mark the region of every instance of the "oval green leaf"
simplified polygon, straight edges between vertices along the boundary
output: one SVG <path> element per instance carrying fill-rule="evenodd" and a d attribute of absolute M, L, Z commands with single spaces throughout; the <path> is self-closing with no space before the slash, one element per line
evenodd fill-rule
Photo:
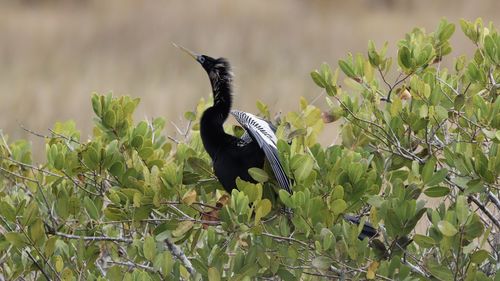
<path fill-rule="evenodd" d="M 453 236 L 458 232 L 456 228 L 450 222 L 442 220 L 438 223 L 438 227 L 442 234 L 449 237 Z"/>

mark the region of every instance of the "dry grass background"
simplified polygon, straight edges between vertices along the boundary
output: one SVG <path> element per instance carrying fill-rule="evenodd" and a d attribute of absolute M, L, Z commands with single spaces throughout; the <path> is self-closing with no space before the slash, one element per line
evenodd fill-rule
<path fill-rule="evenodd" d="M 92 91 L 103 93 L 111 91 L 116 95 L 131 95 L 143 98 L 136 118 L 163 116 L 172 122 L 181 123 L 182 113 L 193 108 L 199 98 L 210 94 L 208 81 L 201 68 L 170 44 L 176 42 L 194 50 L 214 56 L 226 56 L 233 64 L 236 75 L 236 91 L 235 106 L 244 110 L 255 111 L 255 100 L 259 99 L 270 105 L 274 111 L 286 111 L 296 108 L 299 95 L 311 100 L 320 93 L 309 77 L 309 72 L 325 61 L 333 65 L 348 52 L 365 52 L 368 40 L 373 39 L 379 46 L 385 41 L 391 42 L 390 50 L 394 55 L 396 41 L 414 26 L 420 26 L 432 31 L 443 16 L 456 23 L 460 18 L 473 19 L 477 17 L 500 24 L 500 1 L 494 0 L 469 1 L 465 0 L 405 0 L 301 1 L 297 0 L 251 1 L 236 1 L 226 0 L 198 1 L 72 0 L 35 0 L 27 1 L 1 0 L 0 5 L 0 128 L 12 138 L 28 138 L 32 140 L 36 151 L 41 151 L 44 141 L 25 133 L 18 123 L 39 132 L 45 132 L 55 121 L 73 119 L 82 130 L 84 137 L 90 134 L 92 126 L 92 114 L 89 97 Z M 470 53 L 473 47 L 458 31 L 453 39 L 454 53 Z M 323 135 L 322 142 L 329 143 L 336 137 L 335 127 L 331 126 Z M 318 100 L 316 104 L 321 107 L 324 101 Z M 173 125 L 167 130 L 173 133 Z"/>

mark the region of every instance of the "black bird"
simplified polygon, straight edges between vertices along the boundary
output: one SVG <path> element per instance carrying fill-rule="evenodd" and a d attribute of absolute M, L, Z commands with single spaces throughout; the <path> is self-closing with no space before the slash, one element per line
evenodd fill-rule
<path fill-rule="evenodd" d="M 232 103 L 232 84 L 233 76 L 229 62 L 224 58 L 213 58 L 209 56 L 197 54 L 181 46 L 173 45 L 183 50 L 202 65 L 209 77 L 212 86 L 214 105 L 205 110 L 200 120 L 200 131 L 203 144 L 212 160 L 215 174 L 226 191 L 230 193 L 236 186 L 236 178 L 239 177 L 246 181 L 254 182 L 247 170 L 253 167 L 263 168 L 266 157 L 281 188 L 292 194 L 290 182 L 279 160 L 277 146 L 276 128 L 270 123 L 252 114 L 231 109 Z M 231 113 L 245 130 L 244 135 L 240 138 L 224 133 L 223 124 Z M 369 223 L 365 223 L 362 231 L 358 238 L 362 240 L 366 237 L 370 238 L 377 235 L 377 230 Z M 344 219 L 349 222 L 359 225 L 361 218 L 345 214 Z"/>
<path fill-rule="evenodd" d="M 263 168 L 265 159 L 267 158 L 278 182 L 280 187 L 291 193 L 290 183 L 278 158 L 277 139 L 275 132 L 276 128 L 268 122 L 252 114 L 231 109 L 232 103 L 232 84 L 233 76 L 229 62 L 223 58 L 213 58 L 209 56 L 197 54 L 183 47 L 174 45 L 183 50 L 202 65 L 209 77 L 213 92 L 213 106 L 206 109 L 201 118 L 200 125 L 200 132 L 203 144 L 212 160 L 215 174 L 226 191 L 230 193 L 236 186 L 236 178 L 239 177 L 246 181 L 254 182 L 247 170 L 253 167 Z M 240 138 L 228 134 L 224 131 L 223 124 L 231 113 L 245 130 L 245 134 Z"/>

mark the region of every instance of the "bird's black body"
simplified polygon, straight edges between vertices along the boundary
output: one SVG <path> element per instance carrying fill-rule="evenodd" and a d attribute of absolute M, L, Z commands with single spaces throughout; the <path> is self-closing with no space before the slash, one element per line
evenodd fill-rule
<path fill-rule="evenodd" d="M 263 168 L 265 156 L 263 151 L 256 142 L 251 142 L 247 143 L 236 137 L 228 134 L 224 130 L 223 125 L 230 113 L 232 102 L 232 75 L 229 63 L 223 58 L 216 59 L 206 56 L 199 56 L 198 60 L 207 72 L 212 86 L 213 93 L 214 105 L 206 110 L 203 114 L 200 123 L 200 131 L 203 144 L 205 148 L 212 160 L 215 173 L 225 190 L 229 192 L 236 187 L 235 181 L 237 176 L 246 181 L 253 181 L 248 172 L 248 168 L 257 167 Z"/>
<path fill-rule="evenodd" d="M 226 59 L 222 58 L 215 59 L 204 55 L 198 55 L 184 48 L 180 47 L 201 64 L 209 76 L 213 92 L 214 105 L 205 110 L 200 121 L 200 132 L 203 144 L 212 160 L 215 174 L 226 191 L 230 192 L 236 188 L 236 178 L 239 177 L 246 181 L 254 182 L 247 170 L 253 167 L 262 168 L 267 158 L 280 186 L 291 194 L 290 182 L 280 163 L 276 145 L 277 139 L 274 133 L 276 129 L 269 123 L 251 114 L 239 111 L 231 111 L 232 101 L 232 81 L 233 77 L 230 66 Z M 240 138 L 224 133 L 223 124 L 231 113 L 246 130 L 245 137 Z M 377 235 L 377 230 L 373 228 L 371 224 L 365 223 L 359 238 L 363 239 L 366 237 L 371 238 Z M 358 225 L 361 219 L 346 214 L 345 220 Z"/>

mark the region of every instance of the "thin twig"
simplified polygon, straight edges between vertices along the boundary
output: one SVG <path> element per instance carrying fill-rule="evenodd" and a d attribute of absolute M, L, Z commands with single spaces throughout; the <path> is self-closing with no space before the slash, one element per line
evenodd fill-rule
<path fill-rule="evenodd" d="M 46 139 L 50 139 L 50 137 L 36 132 L 25 127 L 24 126 L 22 123 L 18 122 L 17 122 L 20 127 L 25 131 L 29 133 L 38 137 L 44 138 Z"/>
<path fill-rule="evenodd" d="M 12 157 L 12 153 L 6 140 L 4 137 L 2 130 L 0 130 L 0 136 L 8 153 L 10 157 L 11 155 Z"/>
<path fill-rule="evenodd" d="M 13 172 L 9 171 L 2 167 L 0 167 L 0 171 L 4 171 L 3 172 L 12 176 L 16 178 L 17 178 L 25 180 L 35 183 L 37 183 L 37 181 L 35 180 Z"/>
<path fill-rule="evenodd" d="M 500 229 L 500 222 L 498 218 L 493 215 L 487 207 L 475 196 L 471 194 L 467 197 L 472 201 L 473 201 L 482 212 L 496 225 L 496 227 Z M 444 179 L 448 184 L 457 188 L 461 191 L 464 191 L 464 189 L 453 182 L 448 177 Z"/>
<path fill-rule="evenodd" d="M 60 232 L 56 232 L 52 233 L 47 233 L 50 234 L 58 236 L 69 239 L 81 239 L 85 241 L 103 241 L 120 242 L 129 244 L 133 242 L 133 239 L 122 238 L 118 237 L 98 236 L 83 236 L 64 233 Z"/>
<path fill-rule="evenodd" d="M 189 260 L 184 253 L 181 248 L 176 245 L 167 237 L 164 241 L 171 253 L 178 259 L 182 262 L 184 266 L 193 277 L 196 273 L 196 271 Z"/>
<path fill-rule="evenodd" d="M 157 273 L 159 271 L 151 267 L 146 265 L 135 263 L 128 261 L 124 262 L 118 261 L 108 260 L 110 261 L 106 261 L 106 263 L 114 264 L 116 265 L 123 266 L 131 268 L 138 268 L 153 272 Z"/>
<path fill-rule="evenodd" d="M 270 237 L 277 240 L 281 240 L 293 242 L 297 243 L 305 247 L 312 247 L 312 246 L 302 241 L 295 239 L 291 237 L 288 237 L 280 236 L 265 232 L 262 232 L 262 235 Z"/>

